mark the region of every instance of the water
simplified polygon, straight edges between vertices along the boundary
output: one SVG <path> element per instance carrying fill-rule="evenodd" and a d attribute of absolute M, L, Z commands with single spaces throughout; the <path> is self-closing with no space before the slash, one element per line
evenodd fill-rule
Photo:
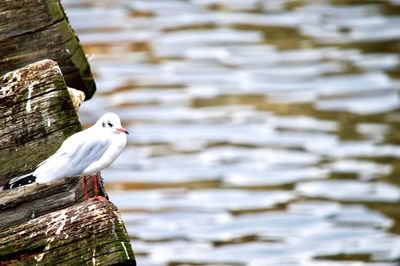
<path fill-rule="evenodd" d="M 111 168 L 103 171 L 110 197 L 122 213 L 139 265 L 240 265 L 252 266 L 275 265 L 357 265 L 380 266 L 399 265 L 400 257 L 399 179 L 400 169 L 399 106 L 400 74 L 400 2 L 396 0 L 369 1 L 215 0 L 157 0 L 152 1 L 62 0 L 69 18 L 91 60 L 98 87 L 96 95 L 82 106 L 79 117 L 87 126 L 107 111 L 113 111 L 119 114 L 130 133 L 128 147 Z"/>

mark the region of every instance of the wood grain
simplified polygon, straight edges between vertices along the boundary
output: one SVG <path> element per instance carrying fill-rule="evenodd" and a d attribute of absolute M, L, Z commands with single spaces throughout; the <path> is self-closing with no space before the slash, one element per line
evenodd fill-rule
<path fill-rule="evenodd" d="M 47 184 L 36 184 L 36 183 L 4 191 L 0 191 L 0 216 L 2 217 L 0 220 L 0 230 L 26 222 L 33 218 L 68 207 L 72 206 L 77 203 L 85 201 L 83 186 L 83 179 L 79 177 L 69 177 Z M 93 179 L 90 175 L 88 178 L 88 192 L 90 198 L 94 197 Z M 101 174 L 98 174 L 98 180 L 100 180 L 100 195 L 104 196 L 104 191 Z"/>
<path fill-rule="evenodd" d="M 0 265 L 7 265 L 17 263 L 21 265 L 115 265 L 136 265 L 135 258 L 123 223 L 115 206 L 108 202 L 91 201 L 83 203 L 33 219 L 21 225 L 0 231 Z"/>
<path fill-rule="evenodd" d="M 0 191 L 0 265 L 53 265 L 57 264 L 68 265 L 135 265 L 135 258 L 123 223 L 116 208 L 109 202 L 85 201 L 81 177 L 68 177 L 46 184 L 32 184 L 8 190 Z M 12 178 L 31 171 L 43 160 L 53 154 L 67 137 L 82 129 L 61 72 L 56 62 L 49 60 L 43 60 L 5 74 L 0 79 L 0 186 Z M 93 197 L 94 193 L 92 177 L 88 177 L 89 196 Z M 104 196 L 104 187 L 99 173 L 99 188 Z"/>
<path fill-rule="evenodd" d="M 82 129 L 80 124 L 58 65 L 53 60 L 43 60 L 6 74 L 0 78 L 0 186 L 4 185 L 7 181 L 14 177 L 31 171 L 42 161 L 58 149 L 64 139 Z"/>
<path fill-rule="evenodd" d="M 96 90 L 96 86 L 88 62 L 77 37 L 70 25 L 61 4 L 58 0 L 40 0 L 36 1 L 28 0 L 21 0 L 19 1 L 3 1 L 0 5 L 0 75 L 42 59 L 51 59 L 57 62 L 61 69 L 68 86 L 81 90 L 85 93 L 86 99 L 90 99 Z"/>

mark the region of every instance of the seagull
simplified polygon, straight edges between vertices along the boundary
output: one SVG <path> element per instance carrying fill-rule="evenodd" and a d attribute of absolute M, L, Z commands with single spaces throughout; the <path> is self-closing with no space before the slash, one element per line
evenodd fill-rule
<path fill-rule="evenodd" d="M 39 164 L 35 170 L 31 173 L 11 179 L 3 188 L 3 190 L 10 189 L 35 182 L 39 184 L 45 184 L 66 177 L 79 176 L 84 178 L 84 191 L 86 200 L 88 200 L 87 181 L 87 176 L 92 174 L 95 193 L 95 199 L 102 199 L 98 196 L 97 173 L 111 164 L 120 154 L 126 146 L 128 131 L 122 127 L 120 119 L 115 113 L 106 113 L 92 126 L 82 131 L 76 133 L 67 138 L 56 152 L 51 156 Z"/>

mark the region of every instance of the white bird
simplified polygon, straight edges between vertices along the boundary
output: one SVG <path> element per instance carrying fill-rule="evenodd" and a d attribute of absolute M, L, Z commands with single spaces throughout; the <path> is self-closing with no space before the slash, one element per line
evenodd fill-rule
<path fill-rule="evenodd" d="M 34 182 L 41 184 L 49 182 L 66 177 L 79 176 L 84 176 L 84 187 L 86 200 L 88 198 L 86 182 L 86 175 L 93 175 L 93 180 L 95 189 L 95 193 L 98 193 L 96 173 L 109 166 L 120 154 L 126 146 L 128 131 L 122 127 L 119 117 L 113 113 L 106 113 L 92 126 L 84 130 L 74 134 L 67 138 L 56 152 L 47 159 L 39 164 L 34 172 L 12 179 L 2 188 L 9 189 Z"/>

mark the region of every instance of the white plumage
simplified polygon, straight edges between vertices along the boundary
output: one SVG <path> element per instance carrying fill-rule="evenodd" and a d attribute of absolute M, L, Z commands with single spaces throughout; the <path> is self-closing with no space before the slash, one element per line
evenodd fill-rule
<path fill-rule="evenodd" d="M 127 140 L 126 136 L 128 133 L 122 126 L 119 117 L 113 113 L 106 113 L 91 127 L 74 134 L 66 139 L 58 150 L 50 157 L 38 165 L 37 169 L 32 173 L 28 175 L 33 176 L 36 182 L 42 184 L 66 177 L 77 176 L 95 175 L 96 173 L 109 166 L 120 154 L 126 145 Z M 25 175 L 9 181 L 9 188 L 16 187 L 12 185 L 27 176 Z"/>

